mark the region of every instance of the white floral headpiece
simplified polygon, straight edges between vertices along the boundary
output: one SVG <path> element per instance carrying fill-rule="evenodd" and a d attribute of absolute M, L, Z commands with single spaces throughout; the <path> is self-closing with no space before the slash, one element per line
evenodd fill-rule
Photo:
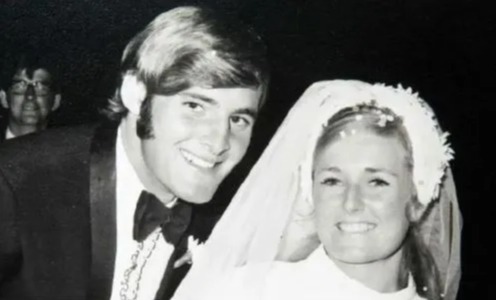
<path fill-rule="evenodd" d="M 328 95 L 321 103 L 313 120 L 318 121 L 312 126 L 319 126 L 310 131 L 312 135 L 309 140 L 307 155 L 300 167 L 302 174 L 301 186 L 303 195 L 308 201 L 312 203 L 311 192 L 312 181 L 311 176 L 313 155 L 318 139 L 330 118 L 340 111 L 346 108 L 351 108 L 361 105 L 371 105 L 378 108 L 387 108 L 402 119 L 402 123 L 406 130 L 412 147 L 413 163 L 413 176 L 419 202 L 426 205 L 438 197 L 440 185 L 449 161 L 453 158 L 454 153 L 447 141 L 448 133 L 443 133 L 432 110 L 427 103 L 409 88 L 405 89 L 400 85 L 396 88 L 382 84 L 371 85 L 358 81 L 334 81 L 333 86 Z M 390 116 L 385 115 L 385 121 Z"/>

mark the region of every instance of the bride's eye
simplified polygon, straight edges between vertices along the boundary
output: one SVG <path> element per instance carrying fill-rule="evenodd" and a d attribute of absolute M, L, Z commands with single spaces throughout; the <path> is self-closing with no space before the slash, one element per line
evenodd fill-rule
<path fill-rule="evenodd" d="M 383 179 L 379 178 L 375 178 L 371 180 L 370 179 L 369 183 L 371 186 L 376 187 L 385 187 L 390 185 L 390 183 Z"/>
<path fill-rule="evenodd" d="M 341 182 L 338 178 L 332 177 L 326 177 L 328 178 L 324 178 L 321 182 L 323 185 L 332 186 L 336 186 L 340 184 L 341 184 Z"/>

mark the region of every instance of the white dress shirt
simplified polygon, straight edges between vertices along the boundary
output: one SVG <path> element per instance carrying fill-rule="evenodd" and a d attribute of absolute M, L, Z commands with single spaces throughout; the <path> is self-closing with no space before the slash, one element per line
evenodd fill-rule
<path fill-rule="evenodd" d="M 132 300 L 134 292 L 137 294 L 136 300 L 150 300 L 154 299 L 159 287 L 169 259 L 174 249 L 172 245 L 168 244 L 165 240 L 159 229 L 156 230 L 147 237 L 142 245 L 142 249 L 138 251 L 140 244 L 133 239 L 134 212 L 141 192 L 144 188 L 127 157 L 122 140 L 121 127 L 118 131 L 116 150 L 116 193 L 117 245 L 111 300 L 121 300 L 121 293 L 127 290 L 127 297 Z M 125 273 L 132 265 L 134 260 L 137 263 L 136 268 L 130 274 L 127 281 Z M 125 287 L 127 282 L 127 289 Z"/>

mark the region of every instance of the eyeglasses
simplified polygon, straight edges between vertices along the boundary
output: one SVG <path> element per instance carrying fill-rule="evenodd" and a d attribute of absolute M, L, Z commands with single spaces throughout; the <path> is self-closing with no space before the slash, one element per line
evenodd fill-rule
<path fill-rule="evenodd" d="M 40 96 L 44 96 L 50 93 L 51 89 L 49 84 L 45 82 L 37 81 L 15 80 L 14 80 L 12 85 L 11 86 L 11 91 L 15 94 L 22 94 L 26 93 L 26 92 L 30 86 L 34 88 L 33 89 L 36 95 Z"/>

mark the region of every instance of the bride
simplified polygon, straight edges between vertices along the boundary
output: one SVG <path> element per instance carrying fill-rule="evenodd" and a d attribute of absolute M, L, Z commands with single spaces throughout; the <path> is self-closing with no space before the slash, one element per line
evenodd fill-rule
<path fill-rule="evenodd" d="M 355 81 L 335 80 L 313 84 L 293 107 L 267 148 L 237 193 L 207 242 L 193 251 L 193 266 L 173 298 L 178 300 L 231 299 L 395 299 L 399 300 L 422 299 L 455 299 L 460 277 L 460 243 L 461 221 L 454 185 L 448 164 L 453 153 L 446 140 L 447 134 L 442 132 L 430 107 L 411 90 Z"/>

